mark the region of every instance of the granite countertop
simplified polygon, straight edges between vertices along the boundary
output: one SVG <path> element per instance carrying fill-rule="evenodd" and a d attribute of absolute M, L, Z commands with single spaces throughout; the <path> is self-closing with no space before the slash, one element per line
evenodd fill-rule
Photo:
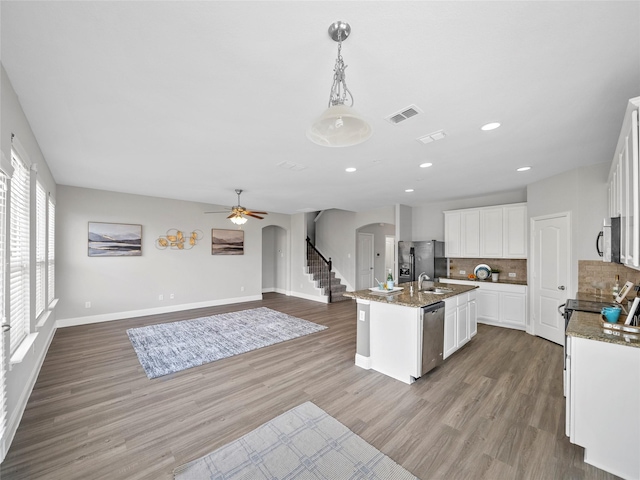
<path fill-rule="evenodd" d="M 433 287 L 450 289 L 451 291 L 443 294 L 439 294 L 424 292 L 418 292 L 418 282 L 412 282 L 399 284 L 404 289 L 395 293 L 383 294 L 375 293 L 368 289 L 344 293 L 343 295 L 351 298 L 418 308 L 439 302 L 447 298 L 471 291 L 479 287 L 476 286 L 460 285 L 453 284 L 433 283 Z M 410 286 L 413 285 L 414 289 L 413 295 L 410 294 Z"/>
<path fill-rule="evenodd" d="M 472 280 L 467 277 L 461 277 L 451 276 L 447 279 L 454 280 L 462 280 L 481 284 L 484 283 L 511 284 L 509 285 L 522 285 L 527 286 L 527 281 L 522 279 L 518 280 L 512 279 L 508 277 L 504 277 L 500 276 L 498 282 L 493 282 L 490 278 L 486 280 Z"/>
<path fill-rule="evenodd" d="M 571 319 L 567 327 L 566 334 L 570 336 L 605 342 L 615 344 L 640 348 L 640 334 L 617 331 L 603 328 L 602 323 L 602 318 L 600 314 L 575 311 L 571 316 Z M 626 317 L 622 314 L 619 323 L 623 323 Z"/>

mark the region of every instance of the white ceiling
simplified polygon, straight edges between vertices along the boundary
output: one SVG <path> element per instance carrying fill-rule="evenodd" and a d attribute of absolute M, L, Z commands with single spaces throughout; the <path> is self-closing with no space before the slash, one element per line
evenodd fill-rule
<path fill-rule="evenodd" d="M 246 207 L 284 213 L 332 208 L 360 211 L 399 203 L 413 205 L 525 188 L 527 184 L 581 166 L 611 161 L 627 99 L 640 95 L 640 1 L 608 1 L 422 2 L 164 1 L 1 1 L 1 59 L 57 183 L 222 205 L 236 204 L 235 188 L 246 189 L 241 201 Z M 355 97 L 355 109 L 370 121 L 375 133 L 367 142 L 348 148 L 324 148 L 310 142 L 305 135 L 306 128 L 327 106 L 337 48 L 326 32 L 334 20 L 347 20 L 353 33 L 343 46 L 348 84 Z M 394 126 L 383 119 L 413 103 L 425 113 Z M 447 138 L 424 146 L 415 138 L 442 129 Z M 482 133 L 478 127 L 490 121 L 502 122 L 501 129 Z M 277 166 L 289 161 L 307 168 L 295 172 Z M 518 173 L 516 167 L 532 165 L 530 172 Z M 419 169 L 422 162 L 433 162 L 433 168 Z M 346 174 L 345 167 L 357 167 L 357 173 Z"/>

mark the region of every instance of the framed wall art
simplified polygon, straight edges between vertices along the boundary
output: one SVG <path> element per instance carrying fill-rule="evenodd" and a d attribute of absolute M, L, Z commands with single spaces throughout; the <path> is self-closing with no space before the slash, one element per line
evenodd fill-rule
<path fill-rule="evenodd" d="M 212 255 L 244 255 L 244 230 L 212 229 Z"/>
<path fill-rule="evenodd" d="M 142 225 L 134 224 L 100 223 L 98 222 L 89 222 L 88 227 L 88 256 L 93 257 L 118 256 L 141 256 L 142 252 Z"/>

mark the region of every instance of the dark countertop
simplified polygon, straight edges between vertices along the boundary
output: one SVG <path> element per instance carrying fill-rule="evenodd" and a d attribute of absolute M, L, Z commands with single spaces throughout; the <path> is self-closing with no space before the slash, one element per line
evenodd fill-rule
<path fill-rule="evenodd" d="M 402 283 L 403 290 L 396 293 L 390 294 L 383 294 L 375 293 L 368 289 L 344 293 L 343 295 L 347 297 L 410 307 L 418 308 L 439 302 L 447 298 L 462 294 L 478 288 L 477 286 L 473 286 L 438 283 L 433 283 L 433 287 L 440 287 L 452 290 L 451 292 L 440 294 L 418 292 L 417 286 L 418 282 Z M 413 284 L 414 289 L 413 295 L 410 294 L 410 287 Z"/>
<path fill-rule="evenodd" d="M 527 286 L 527 281 L 522 279 L 518 280 L 508 278 L 507 276 L 506 278 L 501 275 L 498 282 L 493 282 L 490 278 L 486 280 L 471 280 L 467 277 L 461 277 L 451 276 L 446 278 L 453 280 L 462 280 L 476 283 L 480 284 L 485 283 L 508 284 L 513 285 L 522 285 Z"/>
<path fill-rule="evenodd" d="M 634 333 L 622 332 L 603 328 L 603 321 L 600 314 L 575 311 L 571 316 L 571 319 L 567 327 L 566 334 L 570 336 L 615 344 L 640 348 L 640 333 Z M 626 316 L 622 314 L 618 323 L 624 323 Z M 592 295 L 591 298 L 582 298 L 588 300 L 594 299 Z M 599 299 L 598 301 L 607 301 Z"/>

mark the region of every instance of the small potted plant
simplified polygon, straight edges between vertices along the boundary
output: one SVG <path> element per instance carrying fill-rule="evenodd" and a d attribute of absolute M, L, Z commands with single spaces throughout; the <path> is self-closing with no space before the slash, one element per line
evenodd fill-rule
<path fill-rule="evenodd" d="M 492 282 L 498 282 L 500 270 L 491 268 L 491 272 Z"/>

